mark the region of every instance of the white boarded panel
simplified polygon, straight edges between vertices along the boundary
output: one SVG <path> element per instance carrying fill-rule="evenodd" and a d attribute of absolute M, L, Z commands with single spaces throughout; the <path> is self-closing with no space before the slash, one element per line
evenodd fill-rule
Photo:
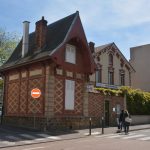
<path fill-rule="evenodd" d="M 75 95 L 74 97 L 75 93 L 75 81 L 69 80 L 65 80 L 65 109 L 68 110 L 74 110 L 74 99 Z"/>

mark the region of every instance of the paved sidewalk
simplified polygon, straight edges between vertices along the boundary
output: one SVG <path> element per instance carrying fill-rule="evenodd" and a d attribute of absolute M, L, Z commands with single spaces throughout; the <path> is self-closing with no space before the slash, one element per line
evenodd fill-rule
<path fill-rule="evenodd" d="M 130 127 L 129 131 L 132 132 L 133 131 L 146 129 L 150 129 L 150 124 L 147 124 L 143 125 L 138 125 L 130 126 Z M 109 134 L 118 132 L 117 131 L 117 127 L 107 127 L 109 128 L 104 128 L 104 134 Z M 93 133 L 98 134 L 102 134 L 102 128 L 95 128 L 91 130 L 92 133 L 95 134 Z M 87 133 L 89 133 L 89 129 L 86 129 L 82 130 L 77 130 L 80 135 Z"/>

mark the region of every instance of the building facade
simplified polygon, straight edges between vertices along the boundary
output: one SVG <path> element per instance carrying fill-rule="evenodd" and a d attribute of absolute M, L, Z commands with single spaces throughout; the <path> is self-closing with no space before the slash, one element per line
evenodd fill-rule
<path fill-rule="evenodd" d="M 108 88 L 117 89 L 122 86 L 131 86 L 131 75 L 134 71 L 133 67 L 130 64 L 126 59 L 118 48 L 115 43 L 111 43 L 109 44 L 103 45 L 95 48 L 95 50 L 93 53 L 93 57 L 94 57 L 97 68 L 96 69 L 96 73 L 91 76 L 90 77 L 90 81 L 96 83 L 96 87 L 101 87 Z"/>
<path fill-rule="evenodd" d="M 149 77 L 150 75 L 150 69 L 148 69 L 148 67 L 150 64 L 149 55 L 150 57 L 150 44 L 146 44 L 148 45 L 144 45 L 130 48 L 130 62 L 131 64 L 134 68 L 136 72 L 135 71 L 133 75 L 132 73 L 132 84 L 131 84 L 133 88 L 135 88 L 140 89 L 145 91 L 150 92 L 150 83 L 149 85 L 150 81 Z"/>
<path fill-rule="evenodd" d="M 91 92 L 87 90 L 89 83 L 89 76 L 95 72 L 96 66 L 91 52 L 92 48 L 90 44 L 88 45 L 82 24 L 79 15 L 79 11 L 73 14 L 55 22 L 47 26 L 47 22 L 42 16 L 42 19 L 36 22 L 35 32 L 28 34 L 29 28 L 29 21 L 24 21 L 24 31 L 23 38 L 18 45 L 8 60 L 0 69 L 1 74 L 4 80 L 4 119 L 3 123 L 17 126 L 32 127 L 41 129 L 45 128 L 49 130 L 61 128 L 81 128 L 89 126 L 89 118 L 92 118 L 93 125 L 98 125 L 100 122 L 100 118 L 105 115 L 104 110 L 105 112 L 104 102 L 109 101 L 111 105 L 107 105 L 107 110 L 109 110 L 109 117 L 107 120 L 108 124 L 113 124 L 116 120 L 115 113 L 111 110 L 119 104 L 123 107 L 123 97 L 114 98 L 113 96 L 103 96 L 96 92 Z M 31 91 L 37 87 L 41 92 L 41 96 L 35 99 L 31 95 Z"/>

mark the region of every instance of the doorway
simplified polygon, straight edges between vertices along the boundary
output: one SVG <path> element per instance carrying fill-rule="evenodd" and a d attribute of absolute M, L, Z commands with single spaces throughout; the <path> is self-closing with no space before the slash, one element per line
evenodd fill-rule
<path fill-rule="evenodd" d="M 108 127 L 109 125 L 109 101 L 105 101 L 105 126 Z"/>

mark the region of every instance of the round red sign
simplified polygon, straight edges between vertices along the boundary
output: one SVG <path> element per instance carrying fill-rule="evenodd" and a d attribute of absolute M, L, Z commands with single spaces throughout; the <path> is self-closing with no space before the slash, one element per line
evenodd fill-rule
<path fill-rule="evenodd" d="M 41 92 L 40 89 L 36 88 L 34 89 L 32 89 L 31 94 L 32 97 L 35 98 L 39 98 L 41 96 Z"/>

